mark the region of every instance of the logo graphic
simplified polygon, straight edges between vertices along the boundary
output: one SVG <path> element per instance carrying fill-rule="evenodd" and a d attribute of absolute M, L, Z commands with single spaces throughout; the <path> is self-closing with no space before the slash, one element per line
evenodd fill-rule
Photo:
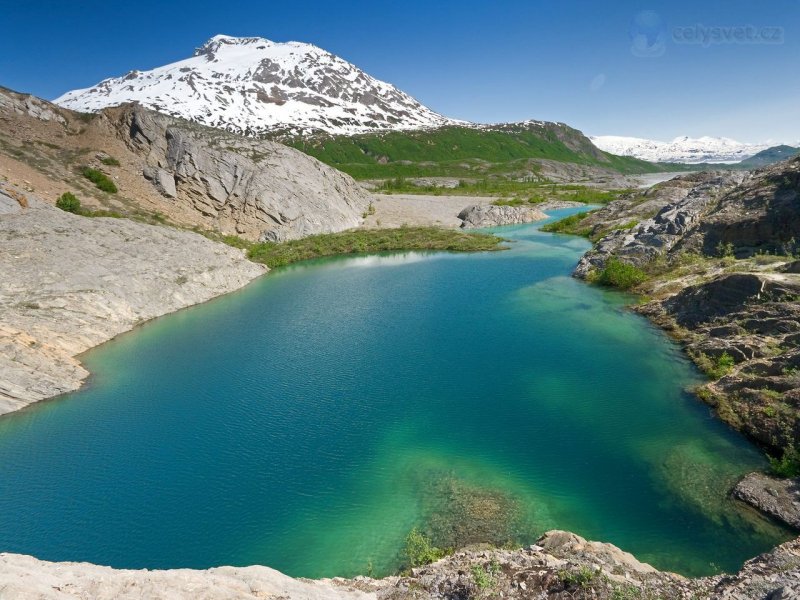
<path fill-rule="evenodd" d="M 659 13 L 648 10 L 637 14 L 631 23 L 629 31 L 631 42 L 631 53 L 638 57 L 660 57 L 666 52 L 667 28 Z"/>

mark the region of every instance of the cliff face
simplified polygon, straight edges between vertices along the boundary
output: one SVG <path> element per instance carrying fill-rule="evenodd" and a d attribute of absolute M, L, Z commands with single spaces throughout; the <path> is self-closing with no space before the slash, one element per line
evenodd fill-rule
<path fill-rule="evenodd" d="M 369 194 L 349 177 L 295 150 L 274 142 L 248 139 L 180 121 L 130 105 L 121 109 L 109 109 L 105 114 L 122 140 L 145 161 L 142 173 L 164 197 L 186 204 L 211 221 L 219 232 L 237 234 L 250 240 L 279 241 L 299 238 L 314 234 L 340 231 L 358 226 L 369 203 Z"/>
<path fill-rule="evenodd" d="M 610 544 L 591 542 L 568 532 L 551 531 L 529 548 L 516 550 L 477 549 L 460 551 L 431 565 L 413 569 L 410 574 L 377 580 L 364 577 L 315 581 L 291 578 L 267 567 L 221 567 L 200 571 L 185 569 L 162 571 L 119 570 L 83 563 L 52 563 L 21 555 L 0 554 L 0 597 L 11 598 L 67 600 L 74 598 L 180 600 L 208 599 L 399 600 L 490 598 L 531 599 L 617 599 L 622 598 L 768 600 L 795 598 L 800 592 L 800 541 L 790 542 L 748 562 L 738 574 L 690 580 L 674 574 L 660 572 Z"/>
<path fill-rule="evenodd" d="M 6 184 L 0 184 L 0 361 L 0 414 L 16 410 L 30 403 L 78 388 L 88 374 L 75 357 L 80 353 L 134 327 L 138 323 L 237 289 L 265 272 L 264 268 L 247 260 L 242 251 L 214 242 L 194 233 L 122 219 L 82 217 L 67 213 Z"/>
<path fill-rule="evenodd" d="M 346 175 L 298 151 L 275 142 L 247 138 L 166 116 L 130 104 L 91 115 L 76 113 L 31 96 L 0 89 L 0 172 L 8 181 L 36 194 L 52 204 L 62 192 L 73 191 L 86 205 L 113 210 L 129 216 L 155 215 L 185 227 L 196 227 L 224 234 L 235 234 L 250 240 L 288 240 L 313 234 L 336 232 L 359 225 L 370 200 L 369 194 Z M 99 190 L 80 174 L 85 166 L 101 171 L 119 187 L 119 193 L 109 194 Z"/>

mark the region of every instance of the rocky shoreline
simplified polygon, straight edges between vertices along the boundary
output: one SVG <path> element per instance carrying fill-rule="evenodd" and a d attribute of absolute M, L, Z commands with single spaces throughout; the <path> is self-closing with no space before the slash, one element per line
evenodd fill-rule
<path fill-rule="evenodd" d="M 261 566 L 212 568 L 205 570 L 177 569 L 161 571 L 115 569 L 86 563 L 53 563 L 22 555 L 0 554 L 0 597 L 51 600 L 90 598 L 97 600 L 136 599 L 171 600 L 286 599 L 319 600 L 405 600 L 493 598 L 589 599 L 651 599 L 774 600 L 796 598 L 800 591 L 800 539 L 789 542 L 747 562 L 738 574 L 691 579 L 657 570 L 610 544 L 588 541 L 572 533 L 551 530 L 530 547 L 513 550 L 474 547 L 459 551 L 432 564 L 412 569 L 406 574 L 378 579 L 366 577 L 313 580 L 291 578 L 273 569 Z"/>

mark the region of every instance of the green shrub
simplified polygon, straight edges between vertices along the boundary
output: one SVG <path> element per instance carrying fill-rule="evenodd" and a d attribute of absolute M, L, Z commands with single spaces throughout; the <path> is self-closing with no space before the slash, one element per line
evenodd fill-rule
<path fill-rule="evenodd" d="M 590 587 L 595 580 L 602 577 L 601 569 L 594 570 L 586 566 L 582 566 L 577 571 L 561 570 L 558 573 L 559 580 L 567 587 L 576 587 L 585 588 Z"/>
<path fill-rule="evenodd" d="M 484 592 L 494 587 L 497 583 L 497 578 L 500 572 L 500 565 L 494 558 L 489 565 L 485 568 L 481 565 L 477 564 L 471 566 L 470 571 L 473 582 L 475 586 L 480 592 Z"/>
<path fill-rule="evenodd" d="M 605 268 L 596 275 L 592 280 L 598 284 L 617 288 L 627 290 L 644 282 L 647 278 L 646 273 L 640 269 L 630 264 L 615 258 L 612 258 L 607 261 Z"/>
<path fill-rule="evenodd" d="M 442 558 L 446 555 L 445 551 L 432 545 L 429 539 L 416 528 L 413 528 L 406 538 L 405 553 L 411 567 L 416 567 L 432 563 Z"/>
<path fill-rule="evenodd" d="M 115 184 L 110 178 L 100 171 L 86 166 L 82 171 L 83 176 L 95 184 L 96 187 L 102 191 L 109 193 L 116 193 L 118 190 Z"/>
<path fill-rule="evenodd" d="M 579 226 L 583 220 L 587 217 L 589 213 L 577 213 L 560 220 L 544 225 L 540 230 L 552 233 L 564 233 L 585 236 L 589 236 L 590 228 L 580 228 Z"/>
<path fill-rule="evenodd" d="M 81 214 L 81 202 L 75 195 L 70 192 L 65 192 L 56 200 L 56 207 L 67 212 L 75 214 Z"/>
<path fill-rule="evenodd" d="M 800 453 L 793 446 L 789 446 L 784 451 L 783 456 L 779 459 L 769 457 L 771 471 L 774 476 L 785 478 L 791 478 L 800 476 Z"/>
<path fill-rule="evenodd" d="M 716 251 L 719 258 L 734 258 L 734 246 L 731 242 L 723 243 L 721 240 L 716 247 Z"/>
<path fill-rule="evenodd" d="M 712 380 L 720 379 L 729 373 L 735 365 L 735 359 L 725 351 L 715 360 L 703 353 L 692 354 L 692 358 L 697 366 Z"/>
<path fill-rule="evenodd" d="M 116 158 L 108 156 L 100 160 L 101 163 L 108 166 L 120 166 L 120 163 Z"/>

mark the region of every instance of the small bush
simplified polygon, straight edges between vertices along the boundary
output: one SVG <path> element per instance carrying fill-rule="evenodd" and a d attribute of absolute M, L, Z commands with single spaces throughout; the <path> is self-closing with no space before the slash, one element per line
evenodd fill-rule
<path fill-rule="evenodd" d="M 499 571 L 499 566 L 495 561 L 489 566 L 488 570 L 482 566 L 477 564 L 471 566 L 470 571 L 473 582 L 475 586 L 480 592 L 484 592 L 492 588 L 496 585 L 496 578 Z"/>
<path fill-rule="evenodd" d="M 791 478 L 800 476 L 800 453 L 792 445 L 784 450 L 783 456 L 779 459 L 769 457 L 771 474 L 778 477 L 787 478 Z"/>
<path fill-rule="evenodd" d="M 416 567 L 432 563 L 442 558 L 446 555 L 445 551 L 432 545 L 429 539 L 416 528 L 413 528 L 406 538 L 405 552 L 411 567 Z"/>
<path fill-rule="evenodd" d="M 82 172 L 83 176 L 95 184 L 96 187 L 102 191 L 109 193 L 116 193 L 118 190 L 115 184 L 110 178 L 100 171 L 89 167 L 85 167 Z"/>
<path fill-rule="evenodd" d="M 605 268 L 595 276 L 594 281 L 598 284 L 617 288 L 627 290 L 642 283 L 647 279 L 647 275 L 640 269 L 630 264 L 615 258 L 612 258 L 607 261 Z"/>
<path fill-rule="evenodd" d="M 56 207 L 67 212 L 75 214 L 81 214 L 81 202 L 75 195 L 70 192 L 65 192 L 56 200 Z"/>
<path fill-rule="evenodd" d="M 595 580 L 603 577 L 600 570 L 593 570 L 585 565 L 576 571 L 560 570 L 558 573 L 559 580 L 567 587 L 576 587 L 585 588 L 590 587 Z"/>
<path fill-rule="evenodd" d="M 724 352 L 715 360 L 705 354 L 701 353 L 692 355 L 694 362 L 710 379 L 715 380 L 722 378 L 729 373 L 735 365 L 735 361 L 733 357 L 726 352 Z"/>
<path fill-rule="evenodd" d="M 716 251 L 719 258 L 734 258 L 734 246 L 731 242 L 723 243 L 721 240 L 716 247 Z"/>
<path fill-rule="evenodd" d="M 120 166 L 120 162 L 115 158 L 110 156 L 108 157 L 102 158 L 100 162 L 105 165 L 110 166 Z"/>

